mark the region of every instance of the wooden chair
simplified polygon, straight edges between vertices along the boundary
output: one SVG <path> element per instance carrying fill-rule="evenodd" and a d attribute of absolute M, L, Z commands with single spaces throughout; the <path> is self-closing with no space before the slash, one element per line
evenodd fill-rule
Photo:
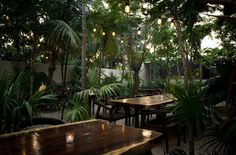
<path fill-rule="evenodd" d="M 48 126 L 54 125 L 65 124 L 65 122 L 59 119 L 46 117 L 41 117 L 37 118 L 34 118 L 25 120 L 19 123 L 16 128 L 19 131 L 28 129 L 37 128 Z"/>
<path fill-rule="evenodd" d="M 124 113 L 120 113 L 114 110 L 116 109 L 112 106 L 106 105 L 102 102 L 97 101 L 93 103 L 97 105 L 96 119 L 101 119 L 106 120 L 110 122 L 114 122 L 114 123 L 118 120 L 124 119 L 125 118 L 126 120 L 126 114 Z M 103 109 L 105 110 L 105 112 L 100 110 Z"/>
<path fill-rule="evenodd" d="M 180 146 L 180 143 L 181 135 L 183 135 L 184 141 L 185 143 L 186 141 L 185 132 L 184 130 L 180 131 L 178 124 L 173 120 L 173 116 L 172 115 L 168 115 L 169 111 L 164 108 L 162 108 L 157 110 L 155 111 L 156 112 L 152 111 L 153 115 L 155 112 L 156 116 L 156 119 L 148 121 L 149 122 L 145 123 L 145 128 L 149 129 L 153 129 L 157 131 L 162 132 L 164 136 L 165 145 L 165 149 L 168 154 L 169 152 L 169 131 L 172 130 L 176 136 L 177 140 L 177 145 Z"/>

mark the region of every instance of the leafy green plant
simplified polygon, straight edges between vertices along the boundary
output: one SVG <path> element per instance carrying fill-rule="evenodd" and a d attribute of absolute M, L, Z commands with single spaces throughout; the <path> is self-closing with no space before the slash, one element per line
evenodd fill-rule
<path fill-rule="evenodd" d="M 209 154 L 216 155 L 231 155 L 236 154 L 236 119 L 234 118 L 235 119 L 224 121 L 226 122 L 218 122 L 213 125 L 209 128 L 207 133 L 201 138 L 202 142 L 200 148 L 202 150 L 203 150 Z"/>
<path fill-rule="evenodd" d="M 69 100 L 69 110 L 66 112 L 65 117 L 66 120 L 72 122 L 84 120 L 89 118 L 88 109 L 90 103 L 89 102 L 89 97 L 94 94 L 97 100 L 101 100 L 101 99 L 113 96 L 115 96 L 119 93 L 121 85 L 123 84 L 117 83 L 112 83 L 103 86 L 100 88 L 96 88 L 92 87 L 83 91 L 78 92 L 74 95 L 73 96 L 71 100 Z"/>
<path fill-rule="evenodd" d="M 16 104 L 14 106 L 12 113 L 12 119 L 13 119 L 15 123 L 14 124 L 21 121 L 25 119 L 30 119 L 34 117 L 32 116 L 38 116 L 40 110 L 40 106 L 43 104 L 47 104 L 47 102 L 53 100 L 57 100 L 56 96 L 53 94 L 48 94 L 47 92 L 43 91 L 37 91 L 27 100 L 28 99 L 24 99 L 23 102 L 16 102 Z"/>
<path fill-rule="evenodd" d="M 40 105 L 51 100 L 56 100 L 56 96 L 52 94 L 47 93 L 45 90 L 36 92 L 31 96 L 27 95 L 27 92 L 23 91 L 25 90 L 20 88 L 24 85 L 25 79 L 27 79 L 27 73 L 25 72 L 20 72 L 18 73 L 10 75 L 12 76 L 7 76 L 4 74 L 1 75 L 0 82 L 0 89 L 1 87 L 0 96 L 0 120 L 1 132 L 8 132 L 13 131 L 17 123 L 25 119 L 30 119 L 34 116 L 38 114 L 38 112 L 40 109 Z"/>
<path fill-rule="evenodd" d="M 189 135 L 189 154 L 192 155 L 194 154 L 194 134 L 193 136 L 194 127 L 198 122 L 202 121 L 207 118 L 208 115 L 206 113 L 208 112 L 207 108 L 203 103 L 201 100 L 200 86 L 198 84 L 194 83 L 189 83 L 188 87 L 187 88 L 182 84 L 178 84 L 174 85 L 172 89 L 172 93 L 175 97 L 177 101 L 173 108 L 173 112 L 175 113 L 176 119 L 179 123 L 180 124 L 187 127 Z"/>

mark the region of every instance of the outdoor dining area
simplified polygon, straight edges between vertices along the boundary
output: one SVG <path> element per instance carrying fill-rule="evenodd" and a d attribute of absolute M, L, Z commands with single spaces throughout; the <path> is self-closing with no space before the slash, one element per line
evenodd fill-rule
<path fill-rule="evenodd" d="M 235 0 L 92 0 L 41 0 L 37 1 L 21 0 L 5 0 L 0 2 L 0 155 L 112 155 L 122 154 L 137 155 L 236 155 L 236 150 L 236 13 L 236 5 Z"/>

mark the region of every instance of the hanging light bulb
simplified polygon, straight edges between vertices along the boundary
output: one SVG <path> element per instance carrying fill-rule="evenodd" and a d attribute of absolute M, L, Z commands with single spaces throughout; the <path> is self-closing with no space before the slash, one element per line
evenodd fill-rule
<path fill-rule="evenodd" d="M 173 20 L 170 24 L 170 27 L 173 28 L 174 28 L 174 24 Z"/>
<path fill-rule="evenodd" d="M 139 36 L 141 33 L 141 31 L 139 29 L 137 33 L 138 33 Z"/>
<path fill-rule="evenodd" d="M 105 36 L 105 32 L 103 32 L 102 35 Z"/>
<path fill-rule="evenodd" d="M 129 0 L 127 0 L 126 3 L 125 8 L 125 12 L 128 14 L 130 11 Z"/>
<path fill-rule="evenodd" d="M 115 32 L 112 32 L 112 36 L 115 36 Z"/>
<path fill-rule="evenodd" d="M 125 12 L 128 13 L 130 12 L 130 6 L 127 4 L 125 7 Z"/>
<path fill-rule="evenodd" d="M 157 24 L 160 25 L 162 24 L 162 21 L 160 17 L 157 21 Z"/>
<path fill-rule="evenodd" d="M 93 28 L 93 32 L 96 32 L 96 28 Z"/>

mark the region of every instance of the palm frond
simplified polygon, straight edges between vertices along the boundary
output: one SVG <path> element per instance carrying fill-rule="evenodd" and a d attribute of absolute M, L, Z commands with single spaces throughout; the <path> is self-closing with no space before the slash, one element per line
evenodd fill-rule
<path fill-rule="evenodd" d="M 49 22 L 53 23 L 52 24 L 52 27 L 46 37 L 46 44 L 50 47 L 60 47 L 65 50 L 71 49 L 70 50 L 76 51 L 79 47 L 80 40 L 76 33 L 68 24 L 61 20 L 54 20 Z"/>

